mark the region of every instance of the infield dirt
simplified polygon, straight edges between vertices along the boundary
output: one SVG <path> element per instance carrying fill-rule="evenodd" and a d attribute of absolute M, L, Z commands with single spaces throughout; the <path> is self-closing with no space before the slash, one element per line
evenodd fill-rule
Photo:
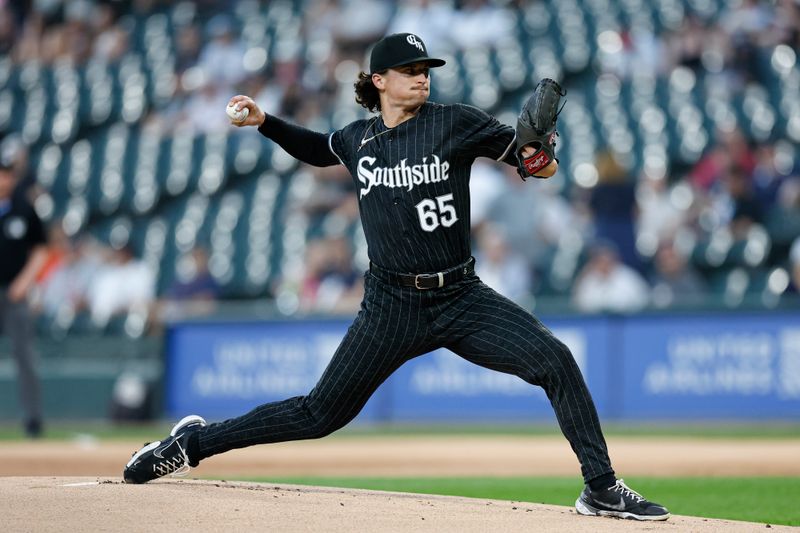
<path fill-rule="evenodd" d="M 0 477 L 0 484 L 3 532 L 170 531 L 371 532 L 449 532 L 566 531 L 575 532 L 662 531 L 669 532 L 764 531 L 764 524 L 675 516 L 666 522 L 648 523 L 578 516 L 573 508 L 518 502 L 225 481 L 163 480 L 137 487 L 120 483 L 123 465 L 142 442 L 97 441 L 85 436 L 70 441 L 20 442 L 0 443 Z M 225 478 L 284 476 L 436 476 L 573 475 L 578 478 L 579 466 L 565 439 L 553 436 L 375 436 L 366 438 L 345 437 L 253 447 L 210 458 L 192 471 L 191 476 Z M 800 463 L 797 459 L 798 439 L 748 440 L 625 437 L 608 439 L 617 472 L 627 476 L 758 475 L 800 476 Z M 790 529 L 771 525 L 776 531 Z"/>
<path fill-rule="evenodd" d="M 188 480 L 161 480 L 145 485 L 125 485 L 118 479 L 77 477 L 0 477 L 0 501 L 8 503 L 3 513 L 4 532 L 36 531 L 68 532 L 85 531 L 168 531 L 373 532 L 441 532 L 446 533 L 534 531 L 607 532 L 645 531 L 684 532 L 738 532 L 764 530 L 765 524 L 676 516 L 665 522 L 647 523 L 577 515 L 572 508 L 519 502 L 343 489 L 235 482 Z M 770 526 L 777 532 L 794 528 Z"/>
<path fill-rule="evenodd" d="M 579 465 L 566 440 L 557 436 L 444 436 L 402 436 L 334 437 L 313 441 L 294 442 L 250 447 L 209 458 L 193 471 L 193 476 L 223 478 L 286 476 L 410 476 L 579 476 Z M 799 439 L 712 439 L 652 437 L 613 437 L 608 440 L 610 454 L 616 471 L 622 476 L 800 476 Z M 17 442 L 0 443 L 0 476 L 121 476 L 123 466 L 132 453 L 142 446 L 142 442 L 97 441 L 85 436 L 71 441 Z M 163 435 L 153 435 L 154 440 Z"/>

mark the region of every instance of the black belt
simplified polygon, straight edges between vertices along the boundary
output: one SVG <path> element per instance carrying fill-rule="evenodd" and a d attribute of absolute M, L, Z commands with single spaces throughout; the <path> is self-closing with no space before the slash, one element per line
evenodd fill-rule
<path fill-rule="evenodd" d="M 450 284 L 461 280 L 474 273 L 474 258 L 470 257 L 467 261 L 455 267 L 436 273 L 414 274 L 407 274 L 390 271 L 376 265 L 370 261 L 370 272 L 383 281 L 390 284 L 411 287 L 421 290 L 426 290 L 443 287 Z"/>

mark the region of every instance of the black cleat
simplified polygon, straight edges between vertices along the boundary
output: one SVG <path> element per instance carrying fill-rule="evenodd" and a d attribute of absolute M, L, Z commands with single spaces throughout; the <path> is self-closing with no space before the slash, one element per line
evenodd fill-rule
<path fill-rule="evenodd" d="M 670 516 L 669 512 L 665 507 L 647 500 L 642 496 L 625 485 L 623 479 L 618 479 L 615 485 L 600 491 L 591 491 L 587 485 L 575 504 L 578 513 L 582 515 L 595 516 L 606 516 L 629 519 L 652 521 L 667 520 Z"/>
<path fill-rule="evenodd" d="M 185 475 L 191 466 L 187 455 L 186 450 L 190 435 L 196 431 L 206 426 L 206 422 L 201 416 L 191 415 L 184 418 L 174 426 L 166 439 L 147 444 L 132 456 L 131 460 L 126 465 L 123 475 L 125 483 L 141 484 L 167 475 L 176 476 Z"/>

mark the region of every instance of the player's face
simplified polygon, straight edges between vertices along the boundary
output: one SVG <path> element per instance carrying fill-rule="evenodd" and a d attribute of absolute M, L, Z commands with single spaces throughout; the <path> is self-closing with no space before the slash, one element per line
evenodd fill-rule
<path fill-rule="evenodd" d="M 426 62 L 420 62 L 391 69 L 382 76 L 384 84 L 385 96 L 392 101 L 404 106 L 417 107 L 427 101 L 430 93 L 430 81 L 429 72 L 430 68 Z"/>

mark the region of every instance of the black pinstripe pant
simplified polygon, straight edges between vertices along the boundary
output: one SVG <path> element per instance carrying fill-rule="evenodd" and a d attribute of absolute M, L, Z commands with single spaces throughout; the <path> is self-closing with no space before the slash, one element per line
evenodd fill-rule
<path fill-rule="evenodd" d="M 406 361 L 443 346 L 471 362 L 490 369 L 518 376 L 527 382 L 542 387 L 550 400 L 562 431 L 579 460 L 585 481 L 613 472 L 595 407 L 581 373 L 568 348 L 531 314 L 485 285 L 474 275 L 444 288 L 426 291 L 389 285 L 368 273 L 365 282 L 365 295 L 361 309 L 316 386 L 308 395 L 262 405 L 242 416 L 210 425 L 198 434 L 198 459 L 252 445 L 323 437 L 343 427 L 357 415 L 377 388 Z"/>

